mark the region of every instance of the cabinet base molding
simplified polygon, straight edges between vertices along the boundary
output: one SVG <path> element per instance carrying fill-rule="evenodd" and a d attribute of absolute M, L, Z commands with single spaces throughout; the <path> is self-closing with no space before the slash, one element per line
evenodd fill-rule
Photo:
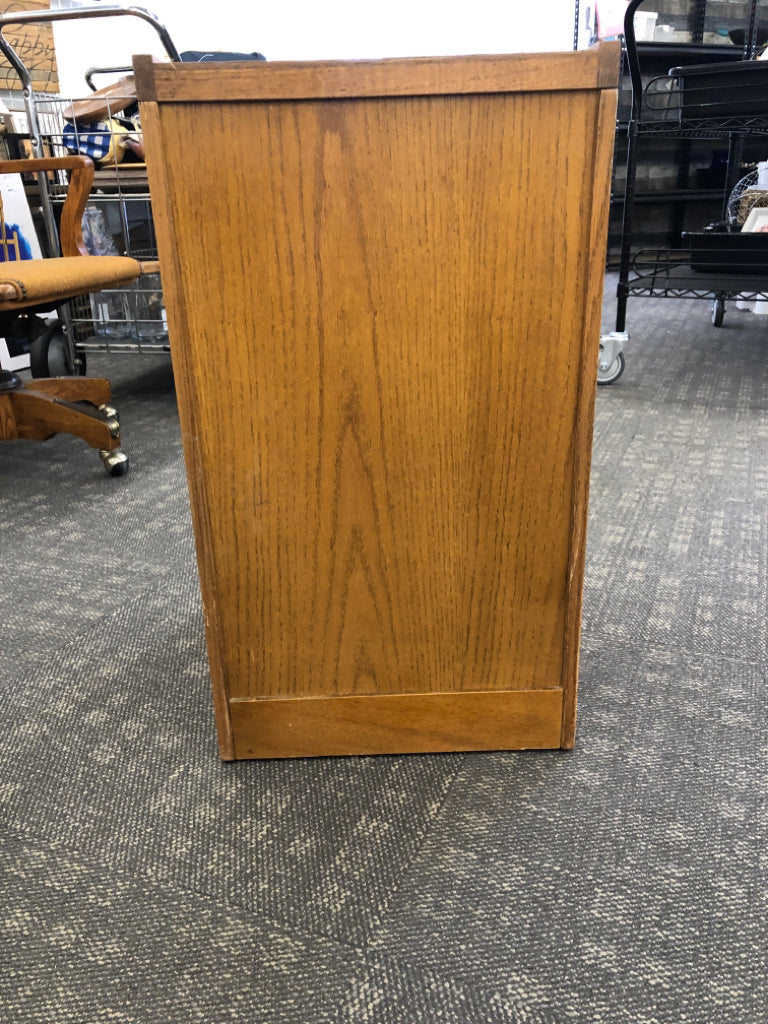
<path fill-rule="evenodd" d="M 563 689 L 478 692 L 381 694 L 289 698 L 233 699 L 230 703 L 235 758 L 272 758 L 486 750 L 547 749 L 561 747 Z"/>

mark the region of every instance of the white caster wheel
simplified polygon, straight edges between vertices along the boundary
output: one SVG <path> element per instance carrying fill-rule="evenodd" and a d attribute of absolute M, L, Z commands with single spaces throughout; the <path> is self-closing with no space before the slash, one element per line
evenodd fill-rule
<path fill-rule="evenodd" d="M 619 352 L 610 363 L 600 362 L 598 367 L 597 380 L 598 385 L 605 385 L 612 384 L 620 378 L 624 371 L 626 363 L 623 352 Z"/>

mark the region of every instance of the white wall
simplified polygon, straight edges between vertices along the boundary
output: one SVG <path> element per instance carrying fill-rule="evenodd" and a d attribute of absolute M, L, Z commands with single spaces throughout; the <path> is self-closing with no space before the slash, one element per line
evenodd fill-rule
<path fill-rule="evenodd" d="M 262 51 L 270 60 L 302 60 L 561 50 L 572 49 L 575 0 L 455 0 L 385 0 L 378 5 L 360 0 L 149 0 L 144 4 L 137 0 L 137 6 L 145 6 L 166 26 L 178 50 L 204 50 Z M 62 95 L 78 96 L 87 92 L 83 75 L 87 67 L 129 64 L 133 53 L 164 53 L 152 28 L 136 18 L 124 16 L 58 24 L 54 29 Z M 86 6 L 85 0 L 52 0 L 51 8 Z M 96 82 L 105 85 L 110 79 L 103 77 Z"/>

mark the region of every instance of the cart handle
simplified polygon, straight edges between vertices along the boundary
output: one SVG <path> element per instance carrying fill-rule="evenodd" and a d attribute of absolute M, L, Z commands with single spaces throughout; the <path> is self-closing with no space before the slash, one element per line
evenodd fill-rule
<path fill-rule="evenodd" d="M 155 29 L 170 59 L 175 62 L 180 62 L 181 58 L 164 25 L 151 13 L 140 7 L 96 6 L 72 9 L 9 12 L 0 16 L 0 50 L 12 66 L 21 80 L 33 158 L 43 158 L 40 130 L 34 101 L 31 74 L 5 37 L 4 32 L 7 25 L 25 24 L 117 16 L 134 16 L 146 21 Z M 56 251 L 59 245 L 59 236 L 50 206 L 47 175 L 39 174 L 38 179 L 46 231 L 51 251 Z"/>
<path fill-rule="evenodd" d="M 100 6 L 74 9 L 11 12 L 0 16 L 0 49 L 19 76 L 25 92 L 31 91 L 32 82 L 30 73 L 4 36 L 4 30 L 7 25 L 70 20 L 93 17 L 128 16 L 137 17 L 149 23 L 156 31 L 169 57 L 175 62 L 180 62 L 180 56 L 165 27 L 155 16 L 145 9 L 138 7 Z"/>
<path fill-rule="evenodd" d="M 679 99 L 681 92 L 678 76 L 668 74 L 655 76 L 647 81 L 643 89 L 643 101 L 647 109 L 655 111 L 662 111 L 675 113 L 680 116 L 680 104 Z M 676 107 L 671 107 L 670 102 L 673 97 L 678 97 L 678 103 Z M 661 88 L 661 84 L 668 85 L 667 89 Z"/>
<path fill-rule="evenodd" d="M 96 91 L 96 86 L 93 81 L 94 75 L 120 73 L 125 74 L 133 71 L 132 65 L 126 66 L 104 67 L 92 67 L 87 70 L 84 75 L 86 83 L 92 91 Z"/>

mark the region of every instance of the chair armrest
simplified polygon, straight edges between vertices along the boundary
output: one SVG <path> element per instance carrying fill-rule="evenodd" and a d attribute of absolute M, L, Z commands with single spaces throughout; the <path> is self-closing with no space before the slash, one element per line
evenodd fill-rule
<path fill-rule="evenodd" d="M 94 164 L 89 158 L 82 156 L 70 156 L 66 157 L 51 157 L 0 161 L 0 174 L 17 173 L 44 173 L 51 170 L 69 170 L 71 175 L 62 210 L 59 232 L 62 252 L 62 256 L 88 256 L 89 254 L 82 237 L 82 218 L 92 187 L 94 176 Z"/>

